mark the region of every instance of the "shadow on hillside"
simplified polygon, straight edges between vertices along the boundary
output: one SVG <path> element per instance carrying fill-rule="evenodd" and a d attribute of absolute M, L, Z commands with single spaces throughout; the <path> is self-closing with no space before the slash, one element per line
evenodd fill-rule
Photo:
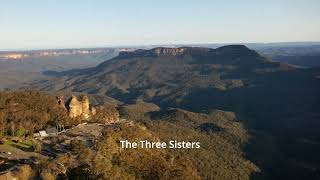
<path fill-rule="evenodd" d="M 28 152 L 33 152 L 33 148 L 32 147 L 28 148 L 18 144 L 11 144 L 10 146 L 14 147 L 23 151 Z"/>
<path fill-rule="evenodd" d="M 261 170 L 261 172 L 253 174 L 251 179 L 320 179 L 319 160 L 315 160 L 311 158 L 307 158 L 305 154 L 318 154 L 315 151 L 303 149 L 296 143 L 296 139 L 303 138 L 307 139 L 317 137 L 319 140 L 320 134 L 315 130 L 320 128 L 320 125 L 316 118 L 309 118 L 310 114 L 319 114 L 316 109 L 320 107 L 320 97 L 317 92 L 320 88 L 319 81 L 315 79 L 314 82 L 307 81 L 304 77 L 304 72 L 295 72 L 289 75 L 285 74 L 273 73 L 269 75 L 257 78 L 256 82 L 265 82 L 259 86 L 249 87 L 243 87 L 225 91 L 220 91 L 208 88 L 195 89 L 183 99 L 182 108 L 188 110 L 201 112 L 205 109 L 220 109 L 226 111 L 233 111 L 238 115 L 250 135 L 250 141 L 244 148 L 247 158 L 258 166 Z M 314 164 L 313 167 L 304 167 L 309 164 Z M 298 153 L 294 153 L 298 148 Z"/>
<path fill-rule="evenodd" d="M 87 68 L 83 69 L 72 69 L 64 71 L 43 71 L 42 74 L 47 76 L 56 77 L 69 76 L 76 75 L 80 75 L 85 74 L 83 75 L 88 75 L 92 74 L 95 70 L 95 68 Z"/>

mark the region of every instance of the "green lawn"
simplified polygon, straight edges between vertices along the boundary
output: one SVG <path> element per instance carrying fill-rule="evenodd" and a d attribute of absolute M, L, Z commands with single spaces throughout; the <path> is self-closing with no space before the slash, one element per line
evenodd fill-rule
<path fill-rule="evenodd" d="M 25 151 L 32 151 L 33 149 L 33 142 L 30 140 L 23 140 L 22 142 L 16 143 L 11 140 L 9 140 L 5 142 L 5 145 L 10 145 L 10 146 L 18 148 Z"/>

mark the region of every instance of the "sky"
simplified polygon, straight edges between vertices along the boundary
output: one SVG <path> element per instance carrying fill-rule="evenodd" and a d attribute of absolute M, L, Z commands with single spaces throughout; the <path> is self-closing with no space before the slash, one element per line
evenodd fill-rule
<path fill-rule="evenodd" d="M 51 48 L 64 48 L 97 47 L 166 44 L 222 43 L 278 42 L 320 41 L 320 0 L 314 0 L 133 0 L 31 0 L 0 0 L 0 50 L 36 49 Z"/>

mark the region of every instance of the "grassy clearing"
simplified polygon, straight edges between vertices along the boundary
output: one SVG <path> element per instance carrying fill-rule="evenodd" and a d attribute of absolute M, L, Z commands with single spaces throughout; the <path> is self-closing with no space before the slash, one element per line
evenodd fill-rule
<path fill-rule="evenodd" d="M 18 148 L 25 151 L 33 151 L 34 144 L 33 143 L 31 140 L 23 140 L 22 142 L 18 142 L 18 143 L 11 141 L 13 140 L 9 140 L 5 142 L 5 145 L 7 145 Z"/>

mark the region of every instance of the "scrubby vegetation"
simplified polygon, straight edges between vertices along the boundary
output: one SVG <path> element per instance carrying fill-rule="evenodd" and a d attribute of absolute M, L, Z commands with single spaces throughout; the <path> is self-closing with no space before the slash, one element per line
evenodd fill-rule
<path fill-rule="evenodd" d="M 183 141 L 196 141 L 201 142 L 201 148 L 188 150 L 182 149 L 171 149 L 170 151 L 174 156 L 181 157 L 186 157 L 191 160 L 191 161 L 197 169 L 202 179 L 249 179 L 253 173 L 260 171 L 258 167 L 244 157 L 245 155 L 242 149 L 249 139 L 250 138 L 243 126 L 238 120 L 234 113 L 216 110 L 209 113 L 210 114 L 195 113 L 179 109 L 172 109 L 161 111 L 154 111 L 151 105 L 147 106 L 143 103 L 140 102 L 136 104 L 127 105 L 122 107 L 122 113 L 129 119 L 134 119 L 138 122 L 146 125 L 147 128 L 152 132 L 156 134 L 164 141 L 172 140 Z M 204 131 L 203 129 L 207 129 L 212 128 L 208 131 Z M 134 114 L 134 110 L 138 110 L 138 112 Z"/>
<path fill-rule="evenodd" d="M 167 152 L 174 156 L 188 157 L 197 170 L 199 175 L 206 179 L 247 179 L 251 177 L 259 179 L 320 179 L 320 159 L 317 155 L 320 148 L 319 120 L 320 94 L 319 68 L 300 68 L 289 64 L 276 62 L 264 57 L 242 45 L 231 45 L 215 49 L 201 48 L 175 48 L 171 49 L 159 48 L 148 50 L 140 50 L 133 52 L 124 52 L 119 56 L 92 68 L 56 73 L 49 80 L 36 82 L 32 86 L 44 90 L 70 91 L 81 93 L 89 93 L 98 104 L 106 103 L 118 105 L 126 103 L 118 109 L 124 118 L 138 122 L 147 127 L 150 132 L 161 139 L 193 140 L 202 141 L 201 149 L 196 152 L 192 150 L 184 151 L 180 150 Z M 11 95 L 4 92 L 1 97 L 0 112 L 1 134 L 19 136 L 30 135 L 34 129 L 41 128 L 46 124 L 53 124 L 65 121 L 63 117 L 56 117 L 60 110 L 47 106 L 54 100 L 50 97 L 31 92 L 32 96 L 38 96 L 29 102 L 24 92 L 15 92 Z M 309 51 L 297 52 L 298 48 L 292 47 L 284 59 L 293 52 L 304 60 Z M 85 172 L 90 170 L 93 166 L 89 164 L 76 166 Z M 90 122 L 105 122 L 102 116 L 97 116 Z M 74 141 L 75 154 L 82 145 Z M 298 65 L 313 66 L 314 63 L 299 62 Z M 271 49 L 272 57 L 283 55 L 278 53 Z M 43 172 L 42 176 L 51 177 L 50 172 Z M 16 103 L 15 97 L 22 99 L 23 103 Z M 172 52 L 179 51 L 184 53 L 169 53 L 159 54 L 159 52 Z M 110 111 L 100 114 L 109 115 L 114 109 Z M 209 112 L 213 109 L 225 110 Z M 313 61 L 315 57 L 311 57 L 307 58 Z M 181 109 L 168 109 L 172 107 Z M 297 61 L 293 58 L 291 62 Z"/>
<path fill-rule="evenodd" d="M 32 166 L 33 171 L 27 174 L 28 166 L 23 166 L 18 174 L 46 179 L 66 178 L 71 179 L 249 179 L 250 175 L 260 170 L 251 162 L 246 159 L 241 147 L 247 142 L 249 137 L 233 112 L 215 111 L 208 114 L 190 112 L 180 109 L 161 110 L 157 105 L 137 100 L 135 104 L 125 105 L 119 108 L 123 118 L 135 121 L 133 122 L 122 123 L 118 126 L 111 127 L 104 130 L 102 135 L 93 146 L 89 147 L 78 140 L 72 140 L 69 146 L 70 151 L 59 155 L 51 160 L 43 160 L 40 164 Z M 2 129 L 3 135 L 12 136 L 29 136 L 36 130 L 43 128 L 49 124 L 54 125 L 58 123 L 69 123 L 73 120 L 68 118 L 66 110 L 57 103 L 55 97 L 44 92 L 28 91 L 21 91 L 11 92 L 7 91 L 0 94 L 0 101 L 3 127 Z M 121 149 L 119 140 L 137 141 L 141 140 L 158 141 L 168 141 L 172 140 L 196 142 L 201 142 L 201 149 Z M 36 141 L 13 142 L 9 139 L 6 143 L 10 142 L 30 148 L 41 150 L 37 145 Z M 100 114 L 104 116 L 117 110 L 107 106 L 96 111 L 101 111 L 105 108 L 111 110 Z M 90 121 L 98 121 L 100 115 Z"/>
<path fill-rule="evenodd" d="M 43 92 L 35 91 L 2 91 L 0 94 L 0 135 L 23 136 L 32 136 L 33 132 L 37 130 L 41 129 L 50 124 L 55 126 L 57 124 L 62 123 L 66 124 L 71 122 L 67 115 L 66 111 L 60 106 L 56 103 L 55 97 Z"/>
<path fill-rule="evenodd" d="M 94 149 L 85 148 L 85 146 L 77 145 L 77 150 L 72 154 L 67 154 L 59 157 L 51 161 L 44 163 L 40 170 L 41 174 L 49 175 L 55 177 L 68 177 L 68 179 L 191 179 L 189 180 L 200 179 L 197 171 L 193 164 L 186 158 L 182 156 L 176 156 L 163 149 L 120 149 L 119 139 L 125 139 L 129 141 L 140 140 L 147 140 L 154 141 L 158 138 L 151 132 L 139 125 L 134 125 L 126 122 L 116 129 L 106 129 L 105 134 Z"/>
<path fill-rule="evenodd" d="M 104 131 L 102 137 L 97 141 L 93 147 L 87 147 L 82 141 L 74 140 L 70 143 L 69 152 L 58 155 L 58 157 L 48 160 L 43 159 L 41 163 L 30 166 L 21 166 L 18 176 L 20 177 L 24 176 L 28 179 L 35 177 L 40 177 L 43 179 L 55 179 L 59 178 L 78 179 L 200 179 L 199 173 L 193 162 L 186 157 L 173 153 L 164 149 L 127 149 L 125 150 L 120 148 L 119 139 L 134 140 L 145 140 L 156 141 L 160 139 L 155 133 L 136 123 L 122 123 L 119 127 L 109 128 Z M 72 119 L 68 118 L 66 110 L 57 103 L 55 97 L 44 92 L 30 91 L 8 91 L 0 93 L 2 139 L 4 144 L 10 146 L 20 147 L 25 150 L 30 149 L 36 152 L 41 152 L 41 146 L 35 141 L 30 140 L 34 132 L 49 125 L 72 123 Z M 110 110 L 100 114 L 104 116 L 117 110 L 106 106 L 107 107 L 97 109 L 97 113 L 106 109 Z M 14 138 L 15 137 L 29 136 L 29 140 L 22 138 Z M 98 121 L 100 115 L 90 121 Z"/>
<path fill-rule="evenodd" d="M 119 115 L 118 111 L 114 105 L 113 105 L 105 104 L 107 105 L 95 107 L 95 114 L 90 121 L 91 122 L 108 123 L 108 122 L 110 123 L 115 121 L 115 119 L 118 119 Z"/>
<path fill-rule="evenodd" d="M 309 87 L 311 92 L 306 101 L 297 101 L 289 98 L 290 94 L 283 96 L 287 92 L 283 85 L 279 95 L 273 96 L 279 89 L 269 89 L 270 93 L 264 92 L 267 97 L 260 97 L 261 90 L 253 90 L 262 87 L 256 86 L 244 93 L 241 89 L 233 90 L 228 93 L 212 90 L 219 94 L 212 96 L 216 101 L 208 101 L 208 104 L 202 104 L 201 99 L 207 98 L 212 89 L 200 91 L 187 101 L 183 101 L 180 108 L 168 108 L 154 104 L 150 101 L 144 102 L 141 97 L 131 104 L 125 104 L 120 107 L 108 106 L 95 109 L 100 116 L 96 116 L 88 122 L 105 122 L 104 117 L 119 110 L 122 118 L 134 122 L 122 124 L 117 128 L 108 128 L 92 147 L 88 147 L 81 141 L 71 141 L 68 153 L 62 153 L 49 161 L 45 160 L 39 164 L 32 166 L 33 172 L 28 175 L 50 179 L 62 178 L 75 179 L 176 179 L 180 177 L 184 179 L 249 179 L 253 178 L 272 179 L 276 177 L 304 177 L 316 179 L 319 177 L 318 158 L 314 155 L 317 150 L 319 138 L 318 123 L 319 115 L 316 111 L 318 104 L 318 96 L 314 96 L 315 90 Z M 66 110 L 57 104 L 55 97 L 44 92 L 30 91 L 6 91 L 0 93 L 0 131 L 3 145 L 10 144 L 23 149 L 41 152 L 41 144 L 25 138 L 20 142 L 15 142 L 11 137 L 30 137 L 32 133 L 49 125 L 69 124 L 78 123 L 68 117 Z M 135 140 L 142 140 L 166 141 L 170 140 L 200 142 L 202 147 L 198 149 L 131 149 L 124 150 L 119 148 L 120 139 Z M 201 111 L 203 107 L 221 107 L 221 109 L 232 109 L 238 112 L 205 109 L 205 111 Z M 240 95 L 250 94 L 251 98 L 244 100 Z M 23 167 L 20 173 L 25 175 L 27 167 Z M 297 86 L 294 82 L 290 82 L 293 89 Z M 274 84 L 280 87 L 275 80 L 268 87 Z M 306 105 L 301 104 L 308 101 L 313 102 Z M 198 110 L 191 113 L 191 109 Z M 305 119 L 304 123 L 301 123 L 301 119 Z M 293 113 L 290 108 L 296 109 Z M 293 171 L 292 175 L 287 171 Z M 285 104 L 292 101 L 290 105 Z M 277 99 L 277 104 L 273 103 Z"/>

